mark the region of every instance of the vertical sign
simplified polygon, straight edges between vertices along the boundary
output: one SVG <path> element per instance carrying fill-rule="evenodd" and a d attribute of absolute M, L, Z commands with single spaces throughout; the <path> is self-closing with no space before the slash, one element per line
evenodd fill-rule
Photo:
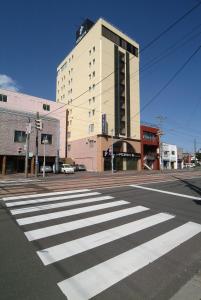
<path fill-rule="evenodd" d="M 106 126 L 106 115 L 104 112 L 102 115 L 102 134 L 106 134 L 107 133 Z"/>

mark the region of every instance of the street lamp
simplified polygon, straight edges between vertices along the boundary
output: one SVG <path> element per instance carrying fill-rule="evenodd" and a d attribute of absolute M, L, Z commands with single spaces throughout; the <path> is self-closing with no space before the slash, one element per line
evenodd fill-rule
<path fill-rule="evenodd" d="M 43 145 L 44 145 L 44 149 L 42 150 L 44 150 L 44 154 L 43 167 L 43 178 L 45 178 L 45 167 L 46 163 L 45 159 L 46 153 L 46 144 L 48 144 L 48 140 L 46 135 L 42 141 Z"/>

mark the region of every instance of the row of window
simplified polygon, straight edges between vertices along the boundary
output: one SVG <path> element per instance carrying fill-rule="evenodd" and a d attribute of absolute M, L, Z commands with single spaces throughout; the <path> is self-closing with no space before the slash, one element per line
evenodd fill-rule
<path fill-rule="evenodd" d="M 95 71 L 94 71 L 90 74 L 89 75 L 89 79 L 91 79 L 95 77 Z"/>
<path fill-rule="evenodd" d="M 7 95 L 0 94 L 0 101 L 5 102 L 7 102 Z"/>
<path fill-rule="evenodd" d="M 93 46 L 93 48 L 89 50 L 89 55 L 93 54 L 91 53 L 93 52 L 94 54 L 95 50 L 95 46 Z"/>
<path fill-rule="evenodd" d="M 130 53 L 138 57 L 138 48 L 137 48 L 133 45 L 128 42 L 115 33 L 113 32 L 109 29 L 103 25 L 102 26 L 102 34 L 103 36 L 111 41 L 117 45 L 121 47 Z"/>
<path fill-rule="evenodd" d="M 89 124 L 88 129 L 88 133 L 93 133 L 95 128 L 94 125 L 94 123 L 90 123 L 92 124 Z M 71 133 L 69 130 L 67 133 L 67 137 L 70 138 L 71 137 Z"/>
<path fill-rule="evenodd" d="M 88 112 L 88 116 L 90 117 L 95 115 L 95 109 L 92 109 L 92 110 Z"/>
<path fill-rule="evenodd" d="M 93 86 L 89 86 L 89 90 L 90 92 L 93 88 L 94 91 L 95 87 L 95 84 L 91 85 Z"/>
<path fill-rule="evenodd" d="M 26 141 L 26 132 L 24 131 L 19 131 L 15 130 L 14 135 L 14 142 L 23 143 L 27 142 Z M 45 133 L 41 134 L 41 144 L 43 144 L 43 141 L 46 140 L 47 140 L 47 143 L 45 144 L 52 144 L 52 135 L 50 134 L 43 134 Z"/>
<path fill-rule="evenodd" d="M 89 105 L 91 105 L 91 103 L 95 103 L 95 96 L 91 97 L 93 98 L 89 98 Z"/>
<path fill-rule="evenodd" d="M 92 63 L 90 60 L 89 64 L 89 68 L 93 65 L 91 64 L 95 65 L 95 57 L 92 61 Z"/>

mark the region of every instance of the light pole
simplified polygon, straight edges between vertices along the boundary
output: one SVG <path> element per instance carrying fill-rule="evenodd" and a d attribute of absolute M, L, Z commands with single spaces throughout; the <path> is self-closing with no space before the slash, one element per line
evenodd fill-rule
<path fill-rule="evenodd" d="M 48 141 L 47 136 L 45 137 L 44 138 L 42 142 L 44 146 L 44 150 L 43 148 L 44 152 L 44 153 L 43 168 L 43 178 L 45 178 L 45 169 L 46 161 L 45 163 L 46 149 L 46 144 L 48 144 Z"/>

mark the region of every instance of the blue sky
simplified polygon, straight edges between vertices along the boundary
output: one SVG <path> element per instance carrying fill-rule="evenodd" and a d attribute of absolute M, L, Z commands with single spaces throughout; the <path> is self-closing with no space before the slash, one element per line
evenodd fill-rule
<path fill-rule="evenodd" d="M 1 1 L 1 9 L 0 28 L 1 36 L 0 59 L 0 86 L 12 89 L 17 89 L 21 92 L 54 100 L 55 96 L 56 67 L 66 55 L 75 46 L 75 31 L 86 17 L 96 21 L 99 17 L 103 17 L 138 42 L 142 48 L 150 41 L 199 1 L 193 0 L 172 0 L 168 1 L 160 0 L 143 0 L 139 1 L 133 0 L 124 0 L 122 5 L 118 2 L 105 0 L 100 1 L 34 0 L 19 0 L 17 1 Z M 201 49 L 167 89 L 162 92 L 158 98 L 141 113 L 141 121 L 158 124 L 157 116 L 162 116 L 162 127 L 164 132 L 163 141 L 181 146 L 187 151 L 192 151 L 195 137 L 197 144 L 197 148 L 201 148 L 201 119 L 200 115 L 201 109 Z M 140 91 L 141 107 L 147 103 L 167 82 L 201 44 L 201 6 L 140 55 Z M 153 60 L 160 57 L 160 61 Z"/>

